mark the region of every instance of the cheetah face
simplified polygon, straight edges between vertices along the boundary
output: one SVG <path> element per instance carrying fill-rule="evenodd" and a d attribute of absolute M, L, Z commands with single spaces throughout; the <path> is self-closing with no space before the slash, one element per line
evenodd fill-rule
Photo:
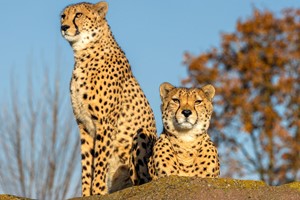
<path fill-rule="evenodd" d="M 71 5 L 65 8 L 61 14 L 61 32 L 64 38 L 71 44 L 74 49 L 82 47 L 84 49 L 85 45 L 94 40 L 98 35 L 99 30 L 101 26 L 105 20 L 105 16 L 108 9 L 108 6 L 106 2 L 100 2 L 96 4 L 82 3 Z"/>
<path fill-rule="evenodd" d="M 176 88 L 168 83 L 163 83 L 160 87 L 160 93 L 162 101 L 161 110 L 162 108 L 163 121 L 164 127 L 168 132 L 173 133 L 188 133 L 199 134 L 206 131 L 208 129 L 209 123 L 213 108 L 211 101 L 215 93 L 215 89 L 212 85 L 208 85 L 201 88 Z"/>

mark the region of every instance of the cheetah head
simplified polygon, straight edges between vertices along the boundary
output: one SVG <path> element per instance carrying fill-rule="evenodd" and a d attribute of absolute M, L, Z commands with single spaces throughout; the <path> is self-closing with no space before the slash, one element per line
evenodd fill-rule
<path fill-rule="evenodd" d="M 71 5 L 65 8 L 61 14 L 61 32 L 63 36 L 71 45 L 75 50 L 77 49 L 84 48 L 86 44 L 94 40 L 99 35 L 98 33 L 102 26 L 105 22 L 105 18 L 108 8 L 108 4 L 105 2 L 100 2 L 95 4 L 87 3 L 80 3 Z"/>
<path fill-rule="evenodd" d="M 170 133 L 180 136 L 184 135 L 191 139 L 202 133 L 207 131 L 213 110 L 212 99 L 214 97 L 215 91 L 214 87 L 211 85 L 207 85 L 201 88 L 177 88 L 172 85 L 168 83 L 163 83 L 160 87 L 160 94 L 162 102 L 161 108 L 164 128 Z"/>

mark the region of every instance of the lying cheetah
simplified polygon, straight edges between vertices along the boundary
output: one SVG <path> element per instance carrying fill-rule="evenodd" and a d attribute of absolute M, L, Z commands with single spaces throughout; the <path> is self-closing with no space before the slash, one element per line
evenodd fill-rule
<path fill-rule="evenodd" d="M 219 177 L 219 163 L 217 150 L 207 133 L 211 116 L 213 110 L 212 99 L 215 93 L 215 88 L 211 85 L 207 85 L 199 89 L 195 88 L 188 89 L 186 88 L 177 88 L 168 83 L 163 83 L 160 87 L 160 94 L 162 101 L 161 109 L 164 129 L 158 140 L 155 144 L 152 157 L 150 158 L 149 167 L 150 174 L 153 179 L 171 175 L 206 177 Z"/>
<path fill-rule="evenodd" d="M 85 196 L 110 193 L 133 185 L 141 184 L 150 180 L 147 165 L 148 159 L 151 154 L 153 145 L 156 138 L 156 130 L 153 112 L 146 98 L 137 81 L 133 75 L 128 61 L 122 50 L 118 45 L 113 36 L 105 17 L 108 9 L 107 2 L 100 2 L 95 4 L 87 3 L 80 3 L 68 6 L 63 11 L 61 15 L 61 31 L 63 36 L 70 44 L 74 52 L 75 63 L 70 86 L 71 98 L 74 114 L 80 131 L 82 164 L 82 194 Z"/>

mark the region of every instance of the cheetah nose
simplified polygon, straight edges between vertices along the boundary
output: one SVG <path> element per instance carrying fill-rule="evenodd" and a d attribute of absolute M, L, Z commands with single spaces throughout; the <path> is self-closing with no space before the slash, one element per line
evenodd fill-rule
<path fill-rule="evenodd" d="M 62 31 L 65 31 L 71 27 L 67 25 L 62 25 L 61 28 Z"/>
<path fill-rule="evenodd" d="M 193 113 L 189 110 L 183 110 L 182 113 L 185 117 L 188 117 Z"/>

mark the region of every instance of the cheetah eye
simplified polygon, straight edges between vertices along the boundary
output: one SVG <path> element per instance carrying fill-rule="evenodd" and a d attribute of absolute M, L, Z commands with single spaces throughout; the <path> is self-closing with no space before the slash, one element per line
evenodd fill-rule
<path fill-rule="evenodd" d="M 61 16 L 62 21 L 64 18 L 65 20 L 65 16 L 67 15 L 63 14 Z"/>
<path fill-rule="evenodd" d="M 180 102 L 180 100 L 176 98 L 173 98 L 172 101 L 177 104 L 181 103 Z"/>
<path fill-rule="evenodd" d="M 75 15 L 75 18 L 80 18 L 83 14 L 79 12 L 80 13 L 76 13 Z"/>
<path fill-rule="evenodd" d="M 202 103 L 202 100 L 196 100 L 195 103 L 195 105 L 198 105 Z"/>

